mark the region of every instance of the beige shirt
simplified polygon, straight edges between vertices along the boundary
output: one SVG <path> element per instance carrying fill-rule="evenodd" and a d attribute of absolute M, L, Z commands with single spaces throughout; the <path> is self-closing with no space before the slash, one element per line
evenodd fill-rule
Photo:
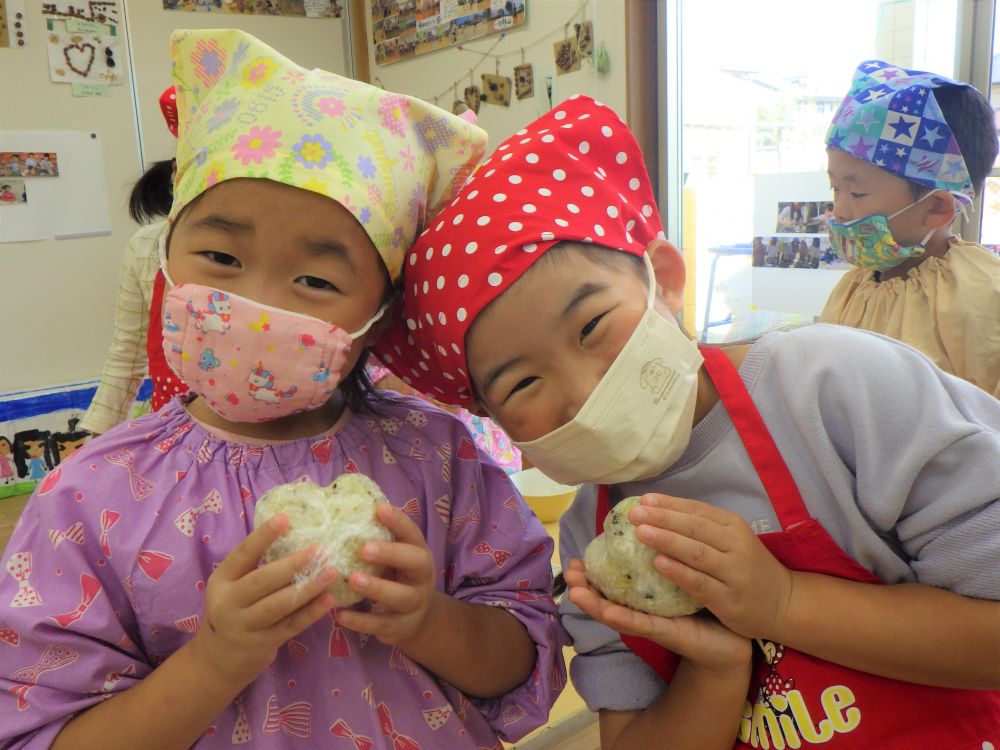
<path fill-rule="evenodd" d="M 821 316 L 821 322 L 841 324 L 881 333 L 910 345 L 927 355 L 941 368 L 970 382 L 1000 398 L 1000 257 L 980 245 L 953 238 L 944 257 L 931 257 L 909 271 L 905 277 L 876 282 L 872 269 L 854 269 L 845 274 L 831 294 Z"/>
<path fill-rule="evenodd" d="M 114 334 L 95 397 L 80 423 L 80 428 L 99 433 L 103 433 L 124 420 L 147 371 L 147 356 L 146 347 L 151 291 L 159 265 L 157 246 L 159 238 L 166 225 L 165 221 L 141 227 L 131 238 L 126 248 L 120 271 Z"/>

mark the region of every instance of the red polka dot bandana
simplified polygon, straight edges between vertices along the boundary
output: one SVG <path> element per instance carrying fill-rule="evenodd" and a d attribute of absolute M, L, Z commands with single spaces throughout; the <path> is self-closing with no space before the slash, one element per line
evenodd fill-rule
<path fill-rule="evenodd" d="M 466 362 L 465 335 L 478 314 L 516 281 L 547 250 L 562 241 L 587 242 L 640 256 L 651 241 L 664 234 L 638 144 L 616 112 L 588 97 L 578 96 L 565 102 L 503 142 L 472 176 L 459 194 L 416 241 L 405 260 L 403 280 L 404 310 L 376 347 L 377 355 L 407 383 L 448 403 L 467 404 L 474 400 Z"/>
<path fill-rule="evenodd" d="M 159 105 L 163 116 L 169 131 L 176 138 L 178 135 L 178 116 L 175 86 L 170 86 L 161 95 L 159 99 Z"/>

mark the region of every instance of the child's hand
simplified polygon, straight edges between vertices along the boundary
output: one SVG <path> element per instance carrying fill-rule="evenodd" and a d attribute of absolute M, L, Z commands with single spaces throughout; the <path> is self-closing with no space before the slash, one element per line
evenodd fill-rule
<path fill-rule="evenodd" d="M 709 609 L 730 629 L 748 638 L 765 637 L 776 630 L 775 625 L 784 614 L 791 596 L 791 572 L 771 554 L 742 518 L 735 514 L 698 501 L 650 493 L 643 496 L 641 504 L 630 511 L 629 520 L 636 525 L 639 540 L 660 553 L 654 561 L 657 570 Z"/>
<path fill-rule="evenodd" d="M 639 612 L 611 602 L 603 597 L 599 591 L 591 586 L 585 577 L 583 561 L 572 559 L 564 573 L 570 600 L 591 618 L 621 633 L 647 638 L 688 659 L 693 665 L 711 671 L 725 672 L 749 664 L 752 653 L 751 641 L 733 632 L 713 618 L 697 615 L 692 615 L 669 618 Z"/>
<path fill-rule="evenodd" d="M 273 660 L 279 647 L 322 617 L 334 604 L 334 597 L 325 590 L 335 575 L 329 568 L 311 580 L 297 587 L 295 580 L 297 574 L 308 567 L 318 550 L 308 548 L 258 567 L 258 563 L 270 545 L 288 530 L 288 519 L 283 515 L 278 515 L 249 534 L 247 538 L 229 553 L 207 580 L 204 613 L 192 645 L 200 655 L 200 662 L 225 682 L 240 689 L 257 677 Z"/>
<path fill-rule="evenodd" d="M 373 605 L 371 612 L 342 609 L 337 612 L 337 621 L 347 628 L 376 636 L 381 642 L 390 645 L 400 645 L 418 638 L 434 600 L 434 561 L 421 531 L 406 514 L 388 503 L 380 502 L 376 510 L 377 519 L 393 534 L 395 542 L 367 542 L 362 549 L 363 560 L 387 567 L 384 577 L 371 576 L 362 572 L 353 572 L 348 580 L 351 589 L 369 598 Z"/>

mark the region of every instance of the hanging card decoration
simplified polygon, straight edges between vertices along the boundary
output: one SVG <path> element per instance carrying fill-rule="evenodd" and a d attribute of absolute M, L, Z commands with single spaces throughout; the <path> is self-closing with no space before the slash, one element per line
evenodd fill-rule
<path fill-rule="evenodd" d="M 580 70 L 580 61 L 579 52 L 577 46 L 577 38 L 571 37 L 558 42 L 553 45 L 554 55 L 554 60 L 558 76 L 559 75 Z"/>
<path fill-rule="evenodd" d="M 492 74 L 482 74 L 482 100 L 489 104 L 508 107 L 510 106 L 511 98 L 511 86 L 512 82 L 510 78 L 505 76 Z"/>
<path fill-rule="evenodd" d="M 42 2 L 42 14 L 51 18 L 61 20 L 73 20 L 91 22 L 115 26 L 119 25 L 119 12 L 117 0 L 74 0 L 70 2 L 66 0 L 60 0 L 56 2 Z"/>
<path fill-rule="evenodd" d="M 514 67 L 514 81 L 516 98 L 519 100 L 534 97 L 533 66 L 529 63 L 518 65 Z"/>
<path fill-rule="evenodd" d="M 480 107 L 481 95 L 479 87 L 471 85 L 464 89 L 464 101 L 468 108 L 478 114 Z"/>
<path fill-rule="evenodd" d="M 77 34 L 49 30 L 47 34 L 47 43 L 51 81 L 58 83 L 86 83 L 110 85 L 120 85 L 123 81 L 123 70 L 118 58 L 117 44 L 118 40 L 117 36 L 98 34 Z"/>
<path fill-rule="evenodd" d="M 592 57 L 594 51 L 593 30 L 591 21 L 587 20 L 580 24 L 573 24 L 577 34 L 577 46 L 580 56 L 584 58 Z"/>

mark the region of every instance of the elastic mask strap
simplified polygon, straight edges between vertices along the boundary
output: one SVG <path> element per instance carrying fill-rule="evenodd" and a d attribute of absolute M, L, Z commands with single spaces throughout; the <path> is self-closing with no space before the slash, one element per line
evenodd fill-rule
<path fill-rule="evenodd" d="M 176 286 L 170 276 L 167 267 L 167 256 L 166 252 L 167 246 L 167 238 L 171 229 L 171 224 L 168 220 L 158 240 L 157 246 L 158 250 L 158 256 L 160 267 L 169 288 Z"/>
<path fill-rule="evenodd" d="M 349 334 L 350 338 L 354 340 L 366 334 L 376 322 L 380 320 L 388 308 L 388 304 L 383 304 L 373 317 L 360 329 L 356 332 Z"/>
<path fill-rule="evenodd" d="M 938 189 L 934 189 L 917 200 L 895 212 L 891 215 L 887 216 L 888 221 L 904 212 L 923 201 L 938 191 Z"/>

